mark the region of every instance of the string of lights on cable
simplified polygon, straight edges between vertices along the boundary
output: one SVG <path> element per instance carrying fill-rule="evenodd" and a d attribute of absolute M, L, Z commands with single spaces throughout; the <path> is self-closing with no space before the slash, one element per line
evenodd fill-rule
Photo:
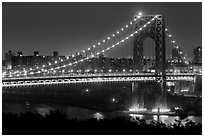
<path fill-rule="evenodd" d="M 173 45 L 178 51 L 179 54 L 184 61 L 184 63 L 188 65 L 189 63 L 186 59 L 186 58 L 183 52 L 181 51 L 179 51 L 179 47 L 174 39 L 173 40 L 172 33 L 171 35 L 167 28 L 166 27 L 165 31 L 167 35 L 170 40 L 170 41 Z"/>
<path fill-rule="evenodd" d="M 128 36 L 122 39 L 121 41 L 117 42 L 114 44 L 108 47 L 107 48 L 100 51 L 87 57 L 83 59 L 77 60 L 79 61 L 74 61 L 73 63 L 69 63 L 65 65 L 64 63 L 64 65 L 49 69 L 49 70 L 43 69 L 39 70 L 36 72 L 33 71 L 29 73 L 31 75 L 36 74 L 40 74 L 42 72 L 48 72 L 50 70 L 53 70 L 68 67 L 66 66 L 71 66 L 79 63 L 94 57 L 106 52 L 107 51 L 108 51 L 118 46 L 122 43 L 129 39 L 129 38 L 134 36 L 135 35 L 139 32 L 143 30 L 143 29 L 147 27 L 147 25 L 148 25 L 158 17 L 159 16 L 155 15 L 154 18 L 153 18 L 137 30 L 132 33 Z M 23 75 L 24 75 L 24 76 L 28 74 L 28 73 L 24 71 L 24 74 L 17 74 L 18 76 Z"/>
<path fill-rule="evenodd" d="M 80 52 L 79 51 L 77 55 L 81 55 L 79 54 L 81 53 L 85 53 L 90 51 L 90 50 L 99 46 L 103 44 L 104 44 L 109 41 L 113 38 L 120 34 L 120 33 L 124 31 L 128 28 L 134 24 L 134 21 L 135 23 L 137 19 L 135 18 L 127 24 L 125 25 L 119 29 L 114 33 L 111 34 L 113 35 L 108 36 L 104 39 L 103 40 L 98 42 L 90 47 L 89 47 L 86 49 L 84 49 Z M 60 59 L 60 61 L 54 61 L 54 63 L 48 63 L 47 67 L 46 65 L 43 65 L 41 68 L 37 66 L 36 67 L 35 69 L 30 68 L 28 71 L 35 71 L 39 69 L 40 70 L 50 66 L 58 64 L 68 60 L 70 58 L 65 59 L 67 60 Z M 22 72 L 16 71 L 16 72 L 8 74 L 8 75 L 19 74 Z M 72 57 L 73 59 L 76 55 L 73 54 Z"/>

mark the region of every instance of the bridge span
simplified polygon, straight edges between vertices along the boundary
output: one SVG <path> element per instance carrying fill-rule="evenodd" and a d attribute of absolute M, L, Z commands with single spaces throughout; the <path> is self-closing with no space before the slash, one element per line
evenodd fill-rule
<path fill-rule="evenodd" d="M 29 77 L 9 78 L 3 78 L 2 83 L 2 85 L 3 89 L 8 88 L 33 87 L 38 86 L 64 85 L 69 84 L 77 84 L 96 83 L 102 83 L 121 82 L 136 82 L 155 81 L 160 81 L 161 79 L 161 75 L 156 75 L 153 73 L 111 73 L 109 74 L 77 74 L 57 76 L 47 76 Z M 185 81 L 189 81 L 194 82 L 196 77 L 196 74 L 192 73 L 167 73 L 166 76 L 167 83 L 170 82 Z"/>

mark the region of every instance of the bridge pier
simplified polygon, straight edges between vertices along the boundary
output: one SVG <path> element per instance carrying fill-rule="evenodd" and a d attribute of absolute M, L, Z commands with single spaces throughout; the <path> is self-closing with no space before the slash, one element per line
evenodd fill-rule
<path fill-rule="evenodd" d="M 138 87 L 139 89 L 139 85 L 140 83 L 139 82 L 135 83 L 137 82 L 132 82 L 132 90 L 131 95 L 132 99 L 131 97 L 131 102 L 132 106 L 136 107 L 138 109 L 143 109 L 144 107 L 144 100 L 141 94 L 140 93 Z"/>
<path fill-rule="evenodd" d="M 132 106 L 136 109 L 144 109 L 151 110 L 157 108 L 166 109 L 167 107 L 167 103 L 166 98 L 164 92 L 162 88 L 162 84 L 157 82 L 139 82 L 137 83 L 131 83 L 132 88 L 131 97 L 132 97 L 131 100 Z"/>

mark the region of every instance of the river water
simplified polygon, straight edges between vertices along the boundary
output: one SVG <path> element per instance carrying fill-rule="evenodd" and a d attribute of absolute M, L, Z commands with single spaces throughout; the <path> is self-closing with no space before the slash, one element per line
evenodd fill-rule
<path fill-rule="evenodd" d="M 46 115 L 45 114 L 50 112 L 50 110 L 54 110 L 58 109 L 61 110 L 66 113 L 68 118 L 71 119 L 86 120 L 90 118 L 96 118 L 99 120 L 105 118 L 112 119 L 110 118 L 123 117 L 131 117 L 131 120 L 136 120 L 136 118 L 144 119 L 148 122 L 153 121 L 151 120 L 160 121 L 166 124 L 174 123 L 176 119 L 177 120 L 181 120 L 183 124 L 184 123 L 185 123 L 189 120 L 191 120 L 195 122 L 196 123 L 202 123 L 202 117 L 200 116 L 189 116 L 183 119 L 177 116 L 173 116 L 161 115 L 159 117 L 155 115 L 149 115 L 133 114 L 129 114 L 114 112 L 101 112 L 93 110 L 82 108 L 70 106 L 65 106 L 42 104 L 31 104 L 28 102 L 24 102 L 26 103 L 16 103 L 18 104 L 10 103 L 3 103 L 2 107 L 2 111 L 6 113 L 10 113 L 9 112 L 20 114 L 20 113 L 31 112 L 38 113 L 42 115 Z"/>

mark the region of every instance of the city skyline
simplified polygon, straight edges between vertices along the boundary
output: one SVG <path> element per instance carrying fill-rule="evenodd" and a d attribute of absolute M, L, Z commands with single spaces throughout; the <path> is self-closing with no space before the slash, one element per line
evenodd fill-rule
<path fill-rule="evenodd" d="M 3 53 L 8 52 L 8 50 L 12 50 L 13 52 L 22 51 L 24 55 L 32 55 L 35 50 L 39 51 L 41 55 L 51 55 L 54 50 L 59 51 L 59 55 L 70 55 L 71 51 L 78 52 L 94 44 L 114 32 L 128 21 L 132 19 L 134 15 L 141 11 L 144 14 L 163 14 L 166 21 L 166 26 L 173 35 L 176 40 L 188 57 L 193 57 L 193 49 L 197 46 L 202 46 L 201 40 L 202 26 L 201 7 L 202 7 L 201 3 L 137 3 L 139 2 L 131 3 L 101 3 L 96 3 L 3 3 L 2 30 L 3 28 L 2 37 L 2 46 Z M 187 13 L 190 16 L 186 16 Z M 192 16 L 196 14 L 198 16 Z M 191 32 L 190 34 L 186 32 Z"/>
<path fill-rule="evenodd" d="M 2 36 L 3 53 L 2 68 L 2 134 L 55 135 L 107 135 L 144 135 L 202 135 L 202 45 L 201 41 L 202 31 L 202 2 L 180 3 L 162 3 L 156 2 L 152 3 L 130 2 L 65 2 L 32 3 L 12 2 L 7 3 L 3 2 L 2 7 Z"/>

